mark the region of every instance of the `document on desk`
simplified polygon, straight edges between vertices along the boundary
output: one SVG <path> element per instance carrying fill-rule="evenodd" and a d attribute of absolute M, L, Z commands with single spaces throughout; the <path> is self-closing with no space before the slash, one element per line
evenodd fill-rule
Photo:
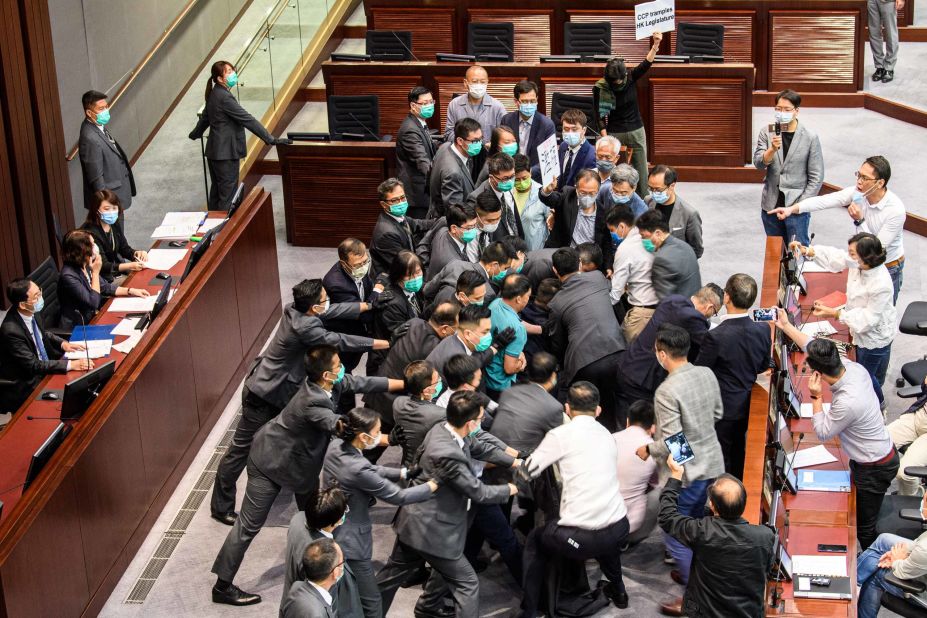
<path fill-rule="evenodd" d="M 802 274 L 815 273 L 827 273 L 831 272 L 810 259 L 804 259 L 799 267 Z"/>
<path fill-rule="evenodd" d="M 819 577 L 847 577 L 847 559 L 846 555 L 835 555 L 831 556 L 823 555 L 792 555 L 792 572 Z"/>
<path fill-rule="evenodd" d="M 134 334 L 130 335 L 126 340 L 113 346 L 113 350 L 125 354 L 127 354 L 133 350 L 142 337 L 144 333 L 143 331 L 135 331 Z"/>
<path fill-rule="evenodd" d="M 795 452 L 791 468 L 794 469 L 828 463 L 836 462 L 837 458 L 830 453 L 823 444 L 812 447 L 803 449 Z"/>
<path fill-rule="evenodd" d="M 130 336 L 130 337 L 136 333 L 136 326 L 142 318 L 123 318 L 112 330 L 112 334 L 118 336 Z"/>
<path fill-rule="evenodd" d="M 174 267 L 179 261 L 183 259 L 188 250 L 182 248 L 180 249 L 152 249 L 148 251 L 148 258 L 145 263 L 145 268 L 162 271 L 167 271 Z"/>
<path fill-rule="evenodd" d="M 152 310 L 158 296 L 153 294 L 147 297 L 122 297 L 114 298 L 107 309 L 108 312 L 147 312 Z M 169 299 L 172 298 L 176 290 L 172 289 L 169 294 Z"/>
<path fill-rule="evenodd" d="M 199 223 L 198 221 L 191 224 L 169 225 L 162 225 L 156 228 L 150 238 L 157 240 L 186 240 L 195 233 Z"/>
<path fill-rule="evenodd" d="M 820 320 L 822 321 L 808 322 L 803 323 L 800 329 L 801 332 L 811 337 L 828 336 L 839 332 L 826 320 Z"/>
<path fill-rule="evenodd" d="M 211 218 L 206 220 L 203 224 L 198 227 L 197 234 L 202 235 L 225 222 L 226 219 L 220 218 Z"/>
<path fill-rule="evenodd" d="M 162 226 L 175 225 L 191 225 L 198 226 L 201 221 L 206 217 L 206 213 L 201 211 L 173 211 L 165 214 L 161 224 Z"/>
<path fill-rule="evenodd" d="M 812 403 L 801 403 L 799 414 L 800 418 L 812 418 L 813 414 L 813 410 Z M 826 412 L 830 410 L 831 404 L 829 403 L 823 403 L 823 411 Z"/>
<path fill-rule="evenodd" d="M 88 357 L 92 359 L 105 357 L 109 355 L 111 351 L 113 343 L 112 339 L 105 339 L 101 340 L 88 340 L 86 343 L 87 350 L 78 350 L 66 352 L 65 357 L 70 360 L 74 360 Z"/>

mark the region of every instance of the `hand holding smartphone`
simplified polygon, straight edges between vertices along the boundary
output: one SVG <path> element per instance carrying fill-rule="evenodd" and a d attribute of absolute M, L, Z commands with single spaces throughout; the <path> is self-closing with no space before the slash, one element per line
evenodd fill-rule
<path fill-rule="evenodd" d="M 694 453 L 683 431 L 664 438 L 664 442 L 669 450 L 672 457 L 677 464 L 683 464 L 694 459 Z"/>
<path fill-rule="evenodd" d="M 754 309 L 752 315 L 755 322 L 768 322 L 777 320 L 777 308 L 775 307 L 764 309 Z"/>

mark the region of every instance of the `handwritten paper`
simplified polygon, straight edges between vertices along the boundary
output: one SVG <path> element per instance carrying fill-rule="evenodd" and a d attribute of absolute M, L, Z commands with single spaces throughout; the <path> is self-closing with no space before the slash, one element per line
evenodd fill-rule
<path fill-rule="evenodd" d="M 636 39 L 640 40 L 649 37 L 654 33 L 671 31 L 675 29 L 675 0 L 655 0 L 635 6 L 635 23 Z"/>

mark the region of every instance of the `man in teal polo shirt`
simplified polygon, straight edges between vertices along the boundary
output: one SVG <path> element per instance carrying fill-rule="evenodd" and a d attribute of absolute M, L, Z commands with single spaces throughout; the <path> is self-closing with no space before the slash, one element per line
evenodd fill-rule
<path fill-rule="evenodd" d="M 510 274 L 504 278 L 500 297 L 492 301 L 489 306 L 491 313 L 491 332 L 494 334 L 510 327 L 515 331 L 515 339 L 495 355 L 489 365 L 485 367 L 487 394 L 494 400 L 498 399 L 499 393 L 513 384 L 517 374 L 524 369 L 526 364 L 523 349 L 527 341 L 527 332 L 518 314 L 527 306 L 530 298 L 531 288 L 530 280 L 522 274 Z"/>

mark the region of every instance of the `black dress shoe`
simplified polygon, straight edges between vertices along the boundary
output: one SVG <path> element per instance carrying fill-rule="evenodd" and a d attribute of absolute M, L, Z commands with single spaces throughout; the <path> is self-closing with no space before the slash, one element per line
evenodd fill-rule
<path fill-rule="evenodd" d="M 454 606 L 445 606 L 436 608 L 432 607 L 427 608 L 417 603 L 414 609 L 414 614 L 415 618 L 454 618 L 456 615 L 456 610 Z"/>
<path fill-rule="evenodd" d="M 627 593 L 619 590 L 615 584 L 610 581 L 603 589 L 604 593 L 614 604 L 618 609 L 624 609 L 628 607 L 629 602 L 629 598 Z"/>
<path fill-rule="evenodd" d="M 262 601 L 260 595 L 246 593 L 236 586 L 232 585 L 227 590 L 221 590 L 214 586 L 212 589 L 212 602 L 217 603 L 226 604 L 236 606 L 243 606 L 256 604 Z"/>
<path fill-rule="evenodd" d="M 873 73 L 872 78 L 873 81 L 883 81 L 884 75 L 885 77 L 885 70 L 882 68 L 877 68 L 875 72 Z"/>
<path fill-rule="evenodd" d="M 882 79 L 883 83 L 887 83 L 892 81 L 894 77 L 894 71 L 892 70 L 886 70 Z"/>
<path fill-rule="evenodd" d="M 211 518 L 225 525 L 229 526 L 233 526 L 236 520 L 237 520 L 238 514 L 234 512 L 230 512 L 226 513 L 219 514 L 215 513 L 211 513 Z"/>

